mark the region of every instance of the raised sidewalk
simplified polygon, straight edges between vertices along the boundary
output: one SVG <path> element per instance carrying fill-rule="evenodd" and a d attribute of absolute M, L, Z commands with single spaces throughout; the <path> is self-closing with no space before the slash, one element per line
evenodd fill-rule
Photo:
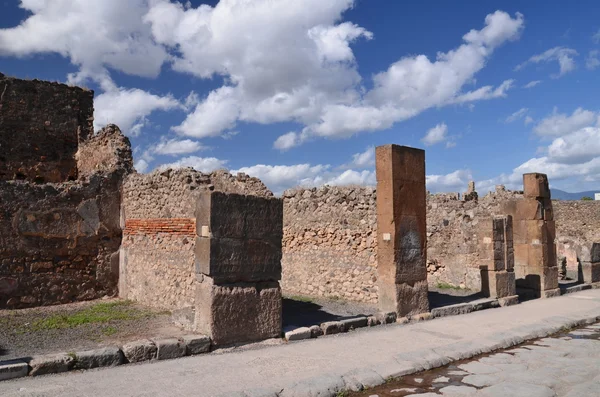
<path fill-rule="evenodd" d="M 371 387 L 383 383 L 385 379 L 439 366 L 452 361 L 515 345 L 526 340 L 545 336 L 560 329 L 600 321 L 600 288 L 566 295 L 550 299 L 540 299 L 512 306 L 411 324 L 383 326 L 277 346 L 271 346 L 221 354 L 215 353 L 147 364 L 122 366 L 113 368 L 21 379 L 0 383 L 0 396 L 94 396 L 230 396 L 234 397 L 277 396 L 335 396 L 338 391 L 356 387 L 360 384 Z"/>

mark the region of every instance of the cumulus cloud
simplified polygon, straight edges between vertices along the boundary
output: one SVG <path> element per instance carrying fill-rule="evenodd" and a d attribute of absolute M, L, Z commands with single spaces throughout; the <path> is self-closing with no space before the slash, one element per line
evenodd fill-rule
<path fill-rule="evenodd" d="M 577 108 L 570 116 L 563 113 L 559 113 L 556 107 L 551 115 L 541 120 L 533 129 L 533 130 L 537 135 L 545 137 L 555 137 L 567 134 L 591 125 L 595 123 L 598 117 L 598 113 L 580 108 Z"/>
<path fill-rule="evenodd" d="M 327 165 L 295 164 L 297 165 L 269 165 L 259 164 L 253 166 L 245 167 L 232 171 L 233 173 L 242 172 L 254 177 L 261 179 L 274 193 L 279 194 L 285 190 L 292 187 L 299 186 L 309 187 L 323 185 L 327 179 L 327 174 L 331 167 Z"/>
<path fill-rule="evenodd" d="M 212 157 L 207 157 L 189 156 L 176 161 L 171 163 L 164 164 L 158 167 L 159 169 L 176 168 L 182 168 L 191 167 L 201 172 L 208 173 L 216 170 L 225 168 L 228 161 L 219 159 Z"/>
<path fill-rule="evenodd" d="M 443 175 L 427 175 L 426 180 L 427 190 L 433 193 L 440 192 L 458 192 L 466 189 L 470 180 L 472 180 L 472 176 L 470 170 L 457 170 L 451 173 Z"/>
<path fill-rule="evenodd" d="M 368 146 L 364 152 L 354 154 L 352 157 L 352 161 L 350 165 L 351 168 L 363 168 L 370 167 L 375 165 L 375 146 Z"/>
<path fill-rule="evenodd" d="M 201 143 L 187 139 L 182 140 L 174 139 L 166 139 L 164 138 L 152 148 L 152 152 L 156 154 L 165 155 L 177 155 L 193 153 L 201 150 L 206 149 Z"/>
<path fill-rule="evenodd" d="M 551 77 L 556 78 L 563 76 L 565 74 L 574 70 L 576 66 L 574 57 L 578 55 L 577 51 L 573 49 L 564 47 L 554 47 L 540 54 L 534 55 L 528 60 L 516 66 L 515 70 L 520 70 L 530 64 L 535 64 L 543 62 L 551 62 L 556 61 L 559 65 L 559 73 L 551 75 Z"/>
<path fill-rule="evenodd" d="M 147 117 L 153 112 L 159 110 L 165 111 L 180 107 L 179 102 L 170 95 L 163 96 L 155 95 L 139 89 L 114 88 L 97 96 L 94 102 L 95 111 L 94 128 L 97 130 L 110 123 L 118 124 L 124 133 L 134 136 L 140 135 L 141 129 L 147 124 Z"/>
<path fill-rule="evenodd" d="M 434 145 L 442 142 L 448 139 L 448 134 L 447 136 L 448 128 L 445 123 L 441 123 L 427 131 L 426 135 L 424 137 L 421 141 L 428 146 Z"/>
<path fill-rule="evenodd" d="M 144 22 L 143 18 L 148 11 L 148 2 L 144 0 L 105 0 L 92 2 L 85 0 L 55 0 L 51 1 L 29 0 L 21 0 L 20 7 L 31 13 L 19 26 L 0 30 L 0 55 L 24 56 L 42 53 L 57 53 L 70 59 L 72 63 L 80 68 L 81 75 L 99 81 L 107 75 L 106 68 L 111 68 L 128 74 L 146 77 L 156 77 L 160 72 L 162 64 L 170 57 L 165 48 L 152 39 L 150 25 Z"/>
<path fill-rule="evenodd" d="M 600 58 L 599 60 L 600 51 L 596 50 L 590 50 L 586 59 L 586 68 L 589 70 L 594 70 L 600 66 Z"/>
<path fill-rule="evenodd" d="M 539 80 L 533 80 L 535 81 L 530 81 L 530 82 L 523 86 L 523 88 L 532 88 L 538 85 L 543 81 Z"/>

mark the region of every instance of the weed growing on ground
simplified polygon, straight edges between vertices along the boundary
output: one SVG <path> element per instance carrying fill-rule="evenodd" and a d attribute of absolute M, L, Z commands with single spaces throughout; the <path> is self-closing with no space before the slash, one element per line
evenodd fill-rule
<path fill-rule="evenodd" d="M 30 329 L 34 331 L 57 329 L 71 328 L 86 324 L 95 323 L 108 323 L 114 321 L 123 321 L 154 317 L 156 314 L 152 312 L 132 307 L 132 301 L 117 301 L 115 302 L 106 302 L 98 303 L 79 311 L 69 314 L 58 314 L 42 319 L 38 320 L 31 324 Z M 114 330 L 113 334 L 117 331 L 112 327 Z"/>

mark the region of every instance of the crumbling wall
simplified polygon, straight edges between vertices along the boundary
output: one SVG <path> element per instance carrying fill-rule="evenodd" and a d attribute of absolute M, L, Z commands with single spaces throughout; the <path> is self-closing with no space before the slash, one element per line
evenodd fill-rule
<path fill-rule="evenodd" d="M 62 84 L 35 80 L 22 80 L 8 77 L 0 73 L 0 180 L 25 180 L 38 183 L 52 182 L 56 183 L 77 179 L 77 164 L 75 158 L 79 143 L 85 141 L 93 132 L 93 91 L 83 89 Z"/>
<path fill-rule="evenodd" d="M 196 205 L 203 191 L 211 190 L 229 193 L 248 194 L 264 197 L 272 197 L 272 192 L 259 180 L 240 173 L 235 176 L 223 171 L 206 174 L 188 168 L 163 170 L 147 174 L 130 174 L 123 184 L 123 199 L 121 209 L 121 220 L 124 231 L 121 253 L 121 263 L 119 289 L 121 297 L 134 300 L 151 306 L 174 310 L 183 310 L 190 309 L 194 303 L 196 272 L 194 258 L 194 252 L 196 241 Z"/>
<path fill-rule="evenodd" d="M 0 181 L 0 308 L 20 308 L 92 299 L 116 293 L 118 274 L 118 251 L 121 239 L 118 211 L 120 198 L 119 191 L 121 178 L 116 172 L 107 176 L 95 175 L 85 184 L 70 182 L 59 184 L 36 184 L 14 181 Z"/>
<path fill-rule="evenodd" d="M 97 172 L 109 172 L 116 169 L 119 169 L 127 173 L 133 173 L 131 144 L 128 138 L 122 134 L 120 130 L 116 125 L 110 124 L 96 134 L 91 136 L 80 144 L 75 157 L 77 161 L 77 166 L 79 179 L 84 179 Z"/>
<path fill-rule="evenodd" d="M 357 301 L 377 302 L 376 272 L 377 258 L 376 221 L 376 196 L 375 189 L 367 187 L 331 187 L 325 186 L 320 188 L 287 190 L 284 194 L 284 224 L 282 269 L 282 288 L 287 295 L 307 295 L 340 298 Z"/>

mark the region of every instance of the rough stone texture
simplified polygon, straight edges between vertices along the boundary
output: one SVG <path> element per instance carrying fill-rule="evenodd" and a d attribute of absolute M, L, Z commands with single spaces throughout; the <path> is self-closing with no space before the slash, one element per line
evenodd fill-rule
<path fill-rule="evenodd" d="M 154 341 L 157 348 L 157 356 L 156 356 L 158 360 L 173 359 L 185 356 L 186 354 L 186 344 L 182 341 L 176 338 L 168 338 L 166 339 L 159 339 Z"/>
<path fill-rule="evenodd" d="M 0 180 L 23 180 L 38 183 L 50 182 L 55 183 L 78 179 L 77 165 L 75 157 L 79 144 L 93 134 L 93 91 L 67 85 L 36 80 L 22 80 L 9 77 L 0 73 Z"/>
<path fill-rule="evenodd" d="M 331 322 L 326 322 L 321 324 L 320 327 L 324 335 L 328 335 L 335 334 L 342 332 L 343 332 L 343 325 L 338 321 L 329 321 Z"/>
<path fill-rule="evenodd" d="M 293 341 L 298 340 L 309 339 L 312 337 L 312 333 L 310 328 L 305 327 L 301 327 L 287 332 L 285 332 L 285 339 L 288 341 Z"/>
<path fill-rule="evenodd" d="M 307 295 L 377 303 L 376 246 L 376 198 L 375 189 L 368 187 L 325 187 L 306 189 L 295 189 L 284 192 L 282 279 L 281 285 L 286 294 Z"/>
<path fill-rule="evenodd" d="M 74 358 L 66 353 L 59 354 L 54 354 L 35 357 L 28 363 L 31 368 L 29 375 L 33 376 L 49 374 L 65 372 L 69 371 L 73 366 L 74 362 Z"/>
<path fill-rule="evenodd" d="M 395 311 L 399 316 L 416 315 L 428 311 L 429 306 L 428 297 L 426 258 L 427 241 L 426 234 L 425 152 L 422 150 L 394 145 L 376 147 L 377 191 L 377 238 L 378 242 L 377 263 L 379 305 L 383 311 Z"/>
<path fill-rule="evenodd" d="M 507 216 L 496 216 L 490 219 L 484 220 L 480 223 L 479 232 L 477 236 L 480 242 L 480 247 L 481 291 L 487 296 L 494 298 L 502 298 L 516 295 L 516 281 L 514 269 L 513 228 L 512 215 Z"/>
<path fill-rule="evenodd" d="M 283 207 L 281 199 L 214 192 L 205 192 L 197 202 L 196 217 L 197 232 L 196 245 L 196 271 L 210 277 L 217 283 L 235 282 L 278 281 L 281 277 L 281 259 Z"/>
<path fill-rule="evenodd" d="M 156 358 L 157 350 L 156 344 L 148 339 L 131 342 L 126 344 L 122 346 L 122 351 L 127 361 L 131 363 L 144 361 L 151 360 Z"/>
<path fill-rule="evenodd" d="M 119 128 L 115 125 L 109 124 L 87 140 L 81 143 L 75 157 L 77 160 L 77 166 L 79 179 L 86 178 L 95 173 L 100 172 L 109 172 L 115 169 L 120 169 L 127 173 L 134 173 L 131 145 L 129 139 L 123 135 Z"/>
<path fill-rule="evenodd" d="M 209 337 L 204 335 L 186 335 L 181 338 L 186 347 L 186 355 L 194 355 L 208 352 L 210 351 L 211 341 Z"/>
<path fill-rule="evenodd" d="M 257 178 L 250 178 L 243 174 L 235 176 L 221 171 L 206 174 L 190 169 L 156 171 L 147 175 L 132 174 L 124 181 L 121 221 L 125 229 L 120 258 L 120 274 L 119 293 L 121 297 L 134 300 L 151 306 L 173 310 L 192 310 L 195 301 L 196 265 L 196 216 L 201 198 L 207 191 L 246 193 L 265 198 L 271 198 L 272 194 Z"/>
<path fill-rule="evenodd" d="M 94 350 L 79 352 L 75 353 L 75 361 L 73 369 L 90 369 L 99 367 L 116 366 L 122 364 L 123 360 L 123 354 L 119 348 L 115 346 L 109 347 Z"/>
<path fill-rule="evenodd" d="M 250 283 L 242 283 L 217 285 L 210 277 L 203 277 L 202 282 L 197 282 L 196 302 L 196 318 L 195 323 L 196 331 L 208 335 L 215 345 L 225 345 L 234 343 L 256 341 L 272 338 L 280 337 L 282 324 L 282 301 L 281 290 L 278 282 Z"/>
<path fill-rule="evenodd" d="M 17 360 L 0 361 L 0 381 L 12 379 L 27 376 L 29 369 L 27 362 L 19 359 L 15 359 Z"/>
<path fill-rule="evenodd" d="M 0 181 L 0 308 L 20 308 L 93 299 L 116 294 L 118 275 L 118 252 L 122 234 L 119 224 L 118 210 L 119 206 L 121 177 L 119 173 L 96 174 L 84 183 L 68 182 L 60 184 L 36 184 Z"/>

